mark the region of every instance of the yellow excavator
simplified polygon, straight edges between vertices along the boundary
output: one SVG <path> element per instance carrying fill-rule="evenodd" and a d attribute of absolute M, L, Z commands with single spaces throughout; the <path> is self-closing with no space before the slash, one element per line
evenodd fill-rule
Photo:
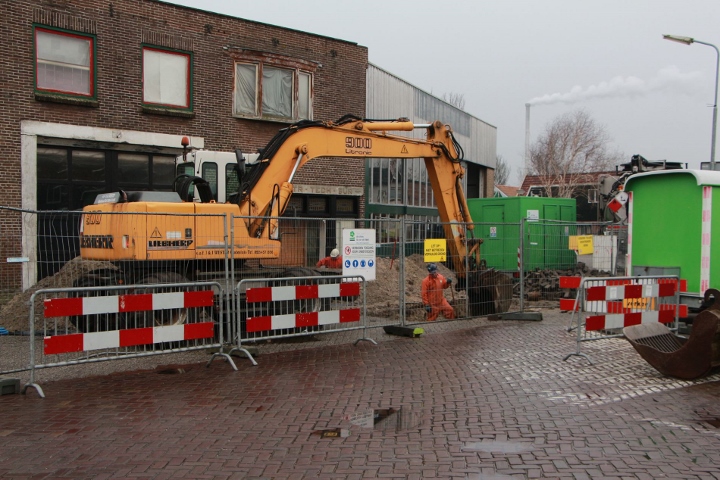
<path fill-rule="evenodd" d="M 479 246 L 482 240 L 472 238 L 473 228 L 461 182 L 464 172 L 462 165 L 462 149 L 455 139 L 450 127 L 439 121 L 418 126 L 406 119 L 382 121 L 362 119 L 348 115 L 335 122 L 302 121 L 281 130 L 270 141 L 250 169 L 238 155 L 238 191 L 225 203 L 216 202 L 206 179 L 192 175 L 180 175 L 176 180 L 176 192 L 115 192 L 98 195 L 95 203 L 84 208 L 80 237 L 82 259 L 112 262 L 115 268 L 94 271 L 79 280 L 77 286 L 90 285 L 166 283 L 193 280 L 194 273 L 216 267 L 221 271 L 227 256 L 239 260 L 279 258 L 282 246 L 279 225 L 293 191 L 293 177 L 306 163 L 317 157 L 356 157 L 367 158 L 424 159 L 447 242 L 451 265 L 457 277 L 456 289 L 467 289 L 471 316 L 508 312 L 512 298 L 512 280 L 507 276 L 483 266 Z M 388 133 L 395 131 L 412 131 L 419 128 L 426 129 L 426 139 L 416 139 Z M 230 236 L 226 222 L 232 222 L 233 246 L 226 248 Z"/>

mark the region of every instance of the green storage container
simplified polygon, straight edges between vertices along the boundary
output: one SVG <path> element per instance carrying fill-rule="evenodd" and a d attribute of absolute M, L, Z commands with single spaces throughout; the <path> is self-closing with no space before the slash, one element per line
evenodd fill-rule
<path fill-rule="evenodd" d="M 575 233 L 573 227 L 549 223 L 542 220 L 576 222 L 576 200 L 564 198 L 528 197 L 501 197 L 495 198 L 468 199 L 469 211 L 475 225 L 474 237 L 484 239 L 480 248 L 481 258 L 485 260 L 488 267 L 504 271 L 518 271 L 518 249 L 520 245 L 520 226 L 523 218 L 532 219 L 525 222 L 524 261 L 525 271 L 531 271 L 537 268 L 544 269 L 559 269 L 572 268 L 576 263 L 575 251 L 569 250 L 569 236 Z"/>
<path fill-rule="evenodd" d="M 720 260 L 720 222 L 714 220 L 720 213 L 720 172 L 701 170 L 670 170 L 644 173 L 631 176 L 626 182 L 625 190 L 631 194 L 628 206 L 629 217 L 628 228 L 629 243 L 627 264 L 629 275 L 649 275 L 676 274 L 687 281 L 687 292 L 699 296 L 708 288 L 720 288 L 720 269 L 714 259 Z"/>

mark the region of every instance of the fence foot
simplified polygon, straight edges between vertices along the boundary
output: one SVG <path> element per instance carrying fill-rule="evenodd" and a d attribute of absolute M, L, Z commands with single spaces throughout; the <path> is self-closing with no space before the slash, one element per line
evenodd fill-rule
<path fill-rule="evenodd" d="M 571 356 L 579 356 L 584 358 L 588 361 L 590 365 L 593 365 L 593 363 L 589 356 L 583 353 L 570 353 L 564 357 L 563 361 L 567 361 Z"/>
<path fill-rule="evenodd" d="M 233 354 L 232 353 L 236 351 L 243 352 L 248 359 L 250 360 L 253 365 L 253 366 L 257 366 L 258 364 L 254 359 L 254 358 L 250 352 L 250 351 L 244 348 L 240 347 L 235 347 L 237 348 L 233 348 L 226 354 L 228 357 Z"/>
<path fill-rule="evenodd" d="M 213 353 L 210 359 L 206 365 L 208 368 L 216 356 L 220 356 L 224 357 L 226 361 L 230 364 L 235 371 L 239 370 L 238 369 L 229 354 L 224 353 L 220 352 L 216 352 L 218 353 Z"/>
<path fill-rule="evenodd" d="M 38 384 L 34 383 L 29 383 L 24 385 L 24 387 L 21 392 L 22 394 L 26 394 L 27 389 L 30 387 L 35 388 L 41 398 L 46 398 L 42 389 Z"/>
<path fill-rule="evenodd" d="M 377 342 L 373 339 L 365 337 L 364 337 L 355 341 L 354 344 L 355 345 L 362 341 L 367 341 L 373 344 L 373 345 L 377 345 Z"/>
<path fill-rule="evenodd" d="M 418 337 L 424 333 L 424 329 L 417 327 L 393 326 L 386 326 L 382 328 L 384 329 L 385 333 L 395 335 L 405 336 L 413 338 Z"/>

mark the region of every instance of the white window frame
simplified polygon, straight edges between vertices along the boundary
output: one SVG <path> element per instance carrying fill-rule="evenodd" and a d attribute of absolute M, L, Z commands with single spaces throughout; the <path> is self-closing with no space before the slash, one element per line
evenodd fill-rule
<path fill-rule="evenodd" d="M 34 41 L 35 81 L 35 89 L 40 92 L 54 93 L 89 98 L 95 98 L 95 37 L 93 35 L 62 31 L 41 26 L 36 26 L 33 33 Z M 59 58 L 53 59 L 41 59 L 40 54 L 38 40 L 38 33 L 82 40 L 88 42 L 88 65 L 83 65 L 75 63 L 70 63 Z M 82 72 L 86 70 L 88 78 L 88 92 L 76 90 L 55 88 L 40 85 L 40 75 L 41 65 L 54 66 L 60 68 L 68 68 Z"/>
<path fill-rule="evenodd" d="M 243 61 L 234 61 L 233 112 L 233 116 L 241 118 L 258 119 L 286 122 L 294 122 L 305 119 L 312 120 L 313 114 L 313 84 L 314 74 L 310 71 L 280 63 L 275 63 L 253 60 Z M 292 73 L 291 112 L 289 116 L 270 114 L 263 111 L 263 78 L 264 68 L 288 71 Z M 248 92 L 241 107 L 240 102 L 241 77 L 238 73 L 240 67 L 252 67 L 255 71 L 253 88 L 252 92 L 246 78 L 245 88 Z M 300 85 L 305 83 L 303 86 L 306 91 L 307 100 L 300 99 Z M 252 95 L 252 105 L 249 100 Z"/>
<path fill-rule="evenodd" d="M 150 106 L 178 109 L 192 111 L 192 55 L 190 52 L 178 51 L 150 45 L 142 45 L 142 81 L 143 85 L 142 100 L 143 105 Z M 165 102 L 160 98 L 148 98 L 148 85 L 149 81 L 147 77 L 149 70 L 146 65 L 146 52 L 177 57 L 183 57 L 186 61 L 184 76 L 185 99 L 184 103 L 178 103 L 170 101 Z M 160 85 L 157 89 L 168 88 L 168 82 L 178 81 L 179 75 L 175 72 L 170 72 L 165 69 L 165 74 L 164 79 L 160 78 Z"/>

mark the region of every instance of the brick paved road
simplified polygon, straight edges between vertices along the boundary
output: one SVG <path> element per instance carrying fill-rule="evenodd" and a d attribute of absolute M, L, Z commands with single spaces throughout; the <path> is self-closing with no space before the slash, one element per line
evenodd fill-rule
<path fill-rule="evenodd" d="M 601 340 L 582 344 L 595 365 L 575 356 L 563 363 L 562 358 L 575 349 L 574 336 L 565 331 L 567 316 L 546 313 L 544 322 L 466 322 L 467 330 L 434 330 L 419 338 L 389 337 L 375 346 L 368 343 L 332 345 L 260 355 L 258 367 L 238 359 L 238 373 L 219 360 L 208 369 L 198 363 L 182 374 L 135 372 L 42 384 L 47 398 L 41 400 L 31 388 L 26 395 L 0 396 L 0 478 L 9 479 L 143 478 L 262 479 L 311 478 L 439 478 L 470 479 L 559 478 L 720 479 L 720 374 L 693 382 L 663 378 L 644 362 L 624 340 Z M 372 427 L 355 426 L 343 417 L 391 407 L 399 411 Z M 315 432 L 333 428 L 350 430 L 346 437 L 322 437 Z"/>

